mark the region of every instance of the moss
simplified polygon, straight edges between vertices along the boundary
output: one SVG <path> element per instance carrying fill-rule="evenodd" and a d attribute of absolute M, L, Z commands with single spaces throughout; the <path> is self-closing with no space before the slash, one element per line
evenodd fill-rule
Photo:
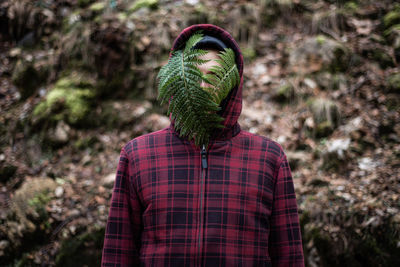
<path fill-rule="evenodd" d="M 62 34 L 68 34 L 75 29 L 81 30 L 80 29 L 82 28 L 81 13 L 83 11 L 79 10 L 76 10 L 64 18 L 62 24 L 62 28 L 61 30 Z"/>
<path fill-rule="evenodd" d="M 393 34 L 394 33 L 400 31 L 400 24 L 395 24 L 397 25 L 394 25 L 384 31 L 384 35 L 386 38 Z"/>
<path fill-rule="evenodd" d="M 335 102 L 331 100 L 322 98 L 313 98 L 306 101 L 312 114 L 315 125 L 313 131 L 313 136 L 317 138 L 321 138 L 330 135 L 339 124 L 340 122 L 340 113 L 339 108 Z"/>
<path fill-rule="evenodd" d="M 326 41 L 327 40 L 325 36 L 323 35 L 318 35 L 316 38 L 316 40 L 319 45 L 323 45 Z"/>
<path fill-rule="evenodd" d="M 118 18 L 120 22 L 122 22 L 126 21 L 128 17 L 127 16 L 125 13 L 121 12 L 119 13 L 118 13 L 116 17 Z"/>
<path fill-rule="evenodd" d="M 318 72 L 313 78 L 314 78 L 321 89 L 328 90 L 336 90 L 340 89 L 344 87 L 347 87 L 348 83 L 346 76 L 342 73 L 335 73 L 331 74 L 330 72 Z"/>
<path fill-rule="evenodd" d="M 39 105 L 35 107 L 33 115 L 36 116 L 43 116 L 44 114 L 48 115 L 52 111 L 54 106 L 61 103 L 65 104 L 65 108 L 67 111 L 67 122 L 71 124 L 75 124 L 84 119 L 86 114 L 89 112 L 89 108 L 87 102 L 84 98 L 90 98 L 92 94 L 91 90 L 87 89 L 83 90 L 74 90 L 63 88 L 54 88 L 48 95 L 45 102 L 40 103 Z M 58 114 L 53 114 L 52 118 L 56 120 L 60 120 L 64 119 L 64 113 L 60 113 Z"/>
<path fill-rule="evenodd" d="M 45 224 L 46 226 L 46 219 L 48 218 L 48 214 L 46 210 L 46 206 L 48 202 L 52 199 L 52 197 L 49 193 L 48 189 L 45 190 L 36 194 L 33 198 L 29 199 L 28 198 L 27 204 L 33 208 L 36 212 L 38 216 L 35 220 L 36 221 L 37 221 L 45 222 L 44 226 Z"/>
<path fill-rule="evenodd" d="M 400 73 L 395 73 L 391 75 L 390 75 L 387 81 L 388 81 L 388 86 L 389 90 L 394 91 L 392 92 L 400 93 Z"/>
<path fill-rule="evenodd" d="M 100 12 L 104 10 L 106 6 L 105 2 L 101 1 L 97 1 L 99 2 L 96 2 L 91 5 L 90 4 L 89 10 L 96 12 Z"/>
<path fill-rule="evenodd" d="M 99 266 L 101 263 L 101 256 L 105 230 L 104 228 L 100 228 L 93 231 L 85 233 L 62 242 L 61 248 L 56 258 L 56 266 L 75 266 L 78 261 L 80 265 L 93 266 Z"/>
<path fill-rule="evenodd" d="M 327 121 L 320 122 L 322 123 L 317 124 L 315 131 L 315 137 L 319 138 L 328 136 L 333 132 L 334 128 L 334 127 L 331 121 L 325 120 Z"/>
<path fill-rule="evenodd" d="M 276 101 L 282 103 L 286 102 L 290 100 L 293 100 L 295 95 L 295 91 L 293 85 L 290 83 L 285 83 L 276 89 L 274 94 L 273 97 L 275 100 Z"/>
<path fill-rule="evenodd" d="M 255 49 L 251 47 L 245 47 L 242 51 L 244 59 L 248 61 L 251 61 L 255 59 L 257 55 Z"/>
<path fill-rule="evenodd" d="M 391 56 L 384 51 L 385 50 L 379 49 L 377 48 L 372 51 L 371 59 L 379 63 L 380 66 L 384 69 L 388 68 L 389 67 L 394 67 L 395 65 Z"/>
<path fill-rule="evenodd" d="M 74 144 L 74 147 L 80 150 L 83 150 L 87 148 L 91 147 L 95 144 L 99 142 L 98 138 L 94 136 L 92 136 L 85 138 L 81 138 L 77 140 Z"/>
<path fill-rule="evenodd" d="M 134 12 L 142 8 L 146 7 L 154 10 L 158 8 L 158 0 L 137 0 L 128 8 L 128 12 L 129 14 Z"/>
<path fill-rule="evenodd" d="M 74 76 L 61 78 L 47 95 L 44 101 L 40 103 L 34 108 L 33 115 L 35 117 L 39 120 L 44 119 L 48 119 L 56 121 L 63 120 L 72 125 L 80 125 L 88 121 L 87 117 L 91 110 L 91 102 L 95 95 L 94 91 L 90 83 Z"/>
<path fill-rule="evenodd" d="M 395 8 L 384 16 L 383 19 L 385 29 L 386 29 L 396 24 L 400 24 L 400 5 L 396 5 Z"/>
<path fill-rule="evenodd" d="M 347 49 L 343 46 L 340 46 L 336 48 L 333 53 L 334 55 L 332 62 L 328 69 L 332 72 L 334 73 L 341 72 L 345 72 L 348 68 L 348 61 L 349 53 Z"/>
<path fill-rule="evenodd" d="M 20 254 L 25 251 L 33 249 L 32 247 L 43 242 L 48 237 L 51 232 L 51 224 L 48 220 L 48 214 L 46 208 L 47 204 L 52 198 L 57 185 L 51 178 L 32 178 L 24 182 L 20 188 L 15 191 L 7 217 L 7 220 L 1 224 L 1 230 L 6 234 L 7 238 L 13 245 L 16 254 Z"/>
<path fill-rule="evenodd" d="M 21 188 L 16 191 L 13 204 L 13 209 L 19 217 L 19 221 L 23 222 L 27 219 L 34 221 L 41 221 L 48 216 L 45 208 L 46 204 L 50 201 L 53 196 L 52 193 L 56 186 L 56 183 L 52 179 L 46 178 L 36 178 L 26 181 L 21 187 Z"/>
<path fill-rule="evenodd" d="M 356 12 L 359 8 L 359 7 L 358 3 L 354 2 L 355 1 L 351 1 L 344 4 L 343 8 L 346 13 L 352 14 Z"/>

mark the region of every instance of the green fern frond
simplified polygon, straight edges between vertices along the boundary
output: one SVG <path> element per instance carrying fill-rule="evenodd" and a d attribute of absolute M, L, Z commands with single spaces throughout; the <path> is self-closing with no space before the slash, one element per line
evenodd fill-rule
<path fill-rule="evenodd" d="M 211 73 L 204 75 L 203 80 L 212 85 L 212 87 L 205 88 L 206 91 L 210 93 L 213 97 L 214 101 L 218 104 L 228 95 L 231 89 L 235 86 L 239 84 L 240 80 L 238 69 L 235 63 L 235 55 L 232 49 L 228 48 L 218 54 L 220 58 L 215 61 L 220 65 L 216 65 L 210 68 Z"/>
<path fill-rule="evenodd" d="M 211 74 L 203 75 L 197 66 L 210 61 L 199 59 L 208 52 L 201 49 L 192 49 L 204 36 L 199 32 L 190 37 L 182 50 L 173 51 L 167 64 L 162 67 L 157 76 L 158 82 L 158 99 L 163 104 L 170 101 L 167 113 L 175 122 L 175 129 L 179 132 L 180 136 L 185 136 L 190 140 L 194 138 L 197 146 L 208 144 L 211 132 L 215 129 L 224 127 L 221 123 L 224 119 L 216 113 L 220 110 L 219 104 L 229 93 L 232 88 L 240 83 L 240 79 L 237 67 L 235 63 L 235 55 L 232 49 L 226 49 L 218 54 L 220 58 L 215 61 L 219 64 L 210 68 Z M 205 88 L 200 86 L 201 81 L 205 81 L 212 86 Z"/>
<path fill-rule="evenodd" d="M 181 136 L 187 136 L 189 140 L 194 138 L 197 146 L 204 144 L 207 145 L 209 141 L 210 135 L 213 129 L 221 127 L 223 118 L 216 114 L 220 107 L 213 100 L 213 96 L 201 87 L 200 83 L 203 79 L 202 73 L 197 66 L 208 61 L 199 59 L 200 56 L 205 55 L 207 51 L 199 49 L 191 49 L 195 44 L 203 38 L 202 34 L 197 33 L 191 36 L 187 42 L 184 49 L 173 52 L 167 64 L 161 68 L 157 76 L 159 80 L 158 88 L 159 92 L 158 99 L 164 104 L 170 100 L 167 115 L 171 115 L 171 118 L 175 120 L 175 127 Z"/>
<path fill-rule="evenodd" d="M 199 30 L 198 32 L 192 35 L 187 41 L 185 45 L 184 52 L 186 54 L 191 54 L 189 53 L 193 51 L 190 51 L 192 47 L 193 47 L 203 38 L 203 34 Z"/>

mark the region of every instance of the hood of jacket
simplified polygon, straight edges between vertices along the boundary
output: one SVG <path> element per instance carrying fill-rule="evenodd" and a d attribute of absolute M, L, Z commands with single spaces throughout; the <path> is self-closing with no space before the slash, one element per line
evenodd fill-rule
<path fill-rule="evenodd" d="M 172 51 L 179 50 L 194 33 L 201 30 L 203 34 L 212 36 L 217 38 L 224 42 L 225 44 L 235 52 L 236 58 L 236 63 L 239 73 L 240 79 L 240 83 L 232 89 L 226 98 L 220 103 L 221 110 L 217 113 L 224 118 L 223 124 L 224 128 L 215 130 L 211 137 L 211 142 L 214 140 L 226 140 L 231 138 L 240 132 L 240 127 L 238 123 L 238 119 L 240 115 L 242 107 L 242 97 L 243 75 L 243 56 L 237 43 L 227 31 L 215 25 L 209 24 L 196 24 L 183 29 L 174 41 L 169 56 L 170 58 L 172 55 Z M 172 131 L 176 132 L 174 128 L 174 121 L 172 120 L 170 114 L 171 125 L 170 127 Z"/>

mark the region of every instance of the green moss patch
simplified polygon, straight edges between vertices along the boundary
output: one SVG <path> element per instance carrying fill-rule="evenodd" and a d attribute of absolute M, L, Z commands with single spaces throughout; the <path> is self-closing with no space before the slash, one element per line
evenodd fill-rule
<path fill-rule="evenodd" d="M 391 91 L 398 93 L 400 93 L 400 73 L 395 73 L 391 75 L 390 75 L 388 79 L 388 86 Z"/>
<path fill-rule="evenodd" d="M 384 16 L 383 21 L 385 29 L 386 29 L 396 24 L 400 24 L 400 5 L 397 4 L 393 10 L 389 12 Z"/>
<path fill-rule="evenodd" d="M 142 8 L 158 9 L 158 0 L 136 0 L 128 9 L 128 13 L 132 13 Z"/>
<path fill-rule="evenodd" d="M 39 119 L 48 119 L 56 121 L 63 120 L 72 125 L 82 125 L 89 120 L 88 116 L 91 110 L 92 103 L 95 96 L 95 93 L 91 83 L 79 78 L 72 76 L 62 78 L 56 83 L 54 87 L 47 95 L 44 101 L 38 104 L 34 109 L 33 116 Z"/>

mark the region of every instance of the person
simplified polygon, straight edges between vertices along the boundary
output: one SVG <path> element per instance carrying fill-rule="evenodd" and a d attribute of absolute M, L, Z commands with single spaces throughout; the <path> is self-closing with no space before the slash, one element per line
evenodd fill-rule
<path fill-rule="evenodd" d="M 234 87 L 220 104 L 223 128 L 212 133 L 207 148 L 196 146 L 194 141 L 181 136 L 175 129 L 173 119 L 167 128 L 134 138 L 122 147 L 114 185 L 106 228 L 101 266 L 304 266 L 304 260 L 295 191 L 289 163 L 282 146 L 269 138 L 250 133 L 241 129 L 238 120 L 242 107 L 243 67 L 243 58 L 239 46 L 230 34 L 220 27 L 209 24 L 196 24 L 184 29 L 175 40 L 171 51 L 178 49 L 187 41 L 189 37 L 200 30 L 205 36 L 205 48 L 210 52 L 205 58 L 210 59 L 208 67 L 216 64 L 217 54 L 213 52 L 229 47 L 234 50 L 236 63 L 240 77 L 240 83 Z M 207 67 L 198 65 L 202 72 L 207 72 Z"/>

